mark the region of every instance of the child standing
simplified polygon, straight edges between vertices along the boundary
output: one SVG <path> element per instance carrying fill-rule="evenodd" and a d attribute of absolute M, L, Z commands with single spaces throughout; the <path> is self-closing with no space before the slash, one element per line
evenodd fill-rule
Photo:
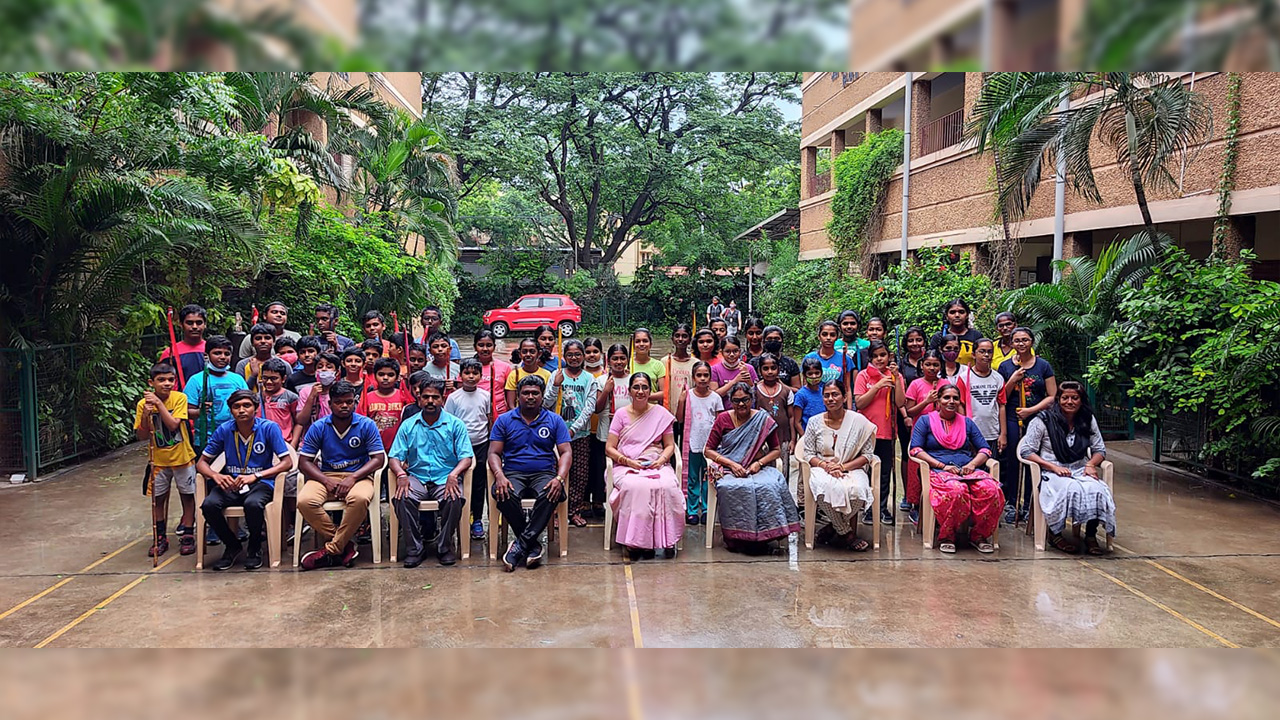
<path fill-rule="evenodd" d="M 692 381 L 692 370 L 695 360 L 689 352 L 692 335 L 689 325 L 679 323 L 671 335 L 673 347 L 672 353 L 663 358 L 662 362 L 665 366 L 666 379 L 665 406 L 675 416 L 684 401 L 684 395 Z M 681 443 L 683 438 L 683 424 L 678 420 L 674 427 L 674 435 L 677 443 Z"/>
<path fill-rule="evenodd" d="M 357 407 L 356 412 L 374 421 L 386 447 L 390 447 L 394 441 L 396 432 L 399 428 L 404 407 L 414 402 L 414 397 L 399 384 L 399 363 L 391 358 L 381 358 L 375 364 L 374 377 L 377 384 L 363 394 Z"/>
<path fill-rule="evenodd" d="M 476 540 L 485 538 L 483 520 L 488 481 L 487 462 L 479 462 L 479 458 L 487 458 L 492 404 L 490 394 L 479 389 L 484 369 L 479 360 L 469 358 L 459 363 L 459 375 L 460 389 L 450 394 L 445 403 L 444 411 L 461 419 L 466 426 L 476 462 L 472 471 L 472 492 L 469 500 L 472 520 L 471 537 Z M 424 374 L 421 378 L 431 378 Z"/>
<path fill-rule="evenodd" d="M 284 387 L 284 380 L 289 376 L 289 368 L 280 358 L 274 358 L 264 363 L 259 372 L 259 387 L 263 398 L 262 407 L 262 414 L 265 419 L 273 421 L 280 427 L 283 438 L 294 449 L 298 448 L 302 437 L 301 426 L 295 421 L 300 402 L 298 395 Z M 297 473 L 296 469 L 286 473 L 283 509 L 283 517 L 286 527 L 285 538 L 291 539 L 292 524 L 296 507 Z"/>
<path fill-rule="evenodd" d="M 137 437 L 148 442 L 152 470 L 150 486 L 145 490 L 152 496 L 152 519 L 155 529 L 155 543 L 148 551 L 148 557 L 158 557 L 168 550 L 166 527 L 170 486 L 177 486 L 183 514 L 175 531 L 180 540 L 180 553 L 186 556 L 195 552 L 194 525 L 195 472 L 194 467 L 195 452 L 190 442 L 188 424 L 188 400 L 182 392 L 175 391 L 176 375 L 174 368 L 169 363 L 159 363 L 150 368 L 150 389 L 136 405 L 134 427 Z"/>
<path fill-rule="evenodd" d="M 543 363 L 546 359 L 547 352 L 542 350 L 536 341 L 532 338 L 522 339 L 513 355 L 519 363 L 507 376 L 504 390 L 506 406 L 510 408 L 518 407 L 516 397 L 518 382 L 529 375 L 537 375 L 546 383 L 550 382 L 551 372 L 544 367 Z"/>
<path fill-rule="evenodd" d="M 300 368 L 290 375 L 285 383 L 285 387 L 292 391 L 301 395 L 304 388 L 316 382 L 317 363 L 321 350 L 321 344 L 318 338 L 311 336 L 307 336 L 295 341 Z"/>
<path fill-rule="evenodd" d="M 684 396 L 684 402 L 678 407 L 677 418 L 685 427 L 685 435 L 682 446 L 686 503 L 686 523 L 692 525 L 706 521 L 706 505 L 707 497 L 706 474 L 707 464 L 703 452 L 713 424 L 723 405 L 720 396 L 714 392 L 710 365 L 702 361 L 696 361 L 692 368 L 692 386 Z"/>
<path fill-rule="evenodd" d="M 248 389 L 244 378 L 230 370 L 230 366 L 234 345 L 223 335 L 214 335 L 206 341 L 207 364 L 203 370 L 188 378 L 183 392 L 188 402 L 188 414 L 195 422 L 195 445 L 203 448 L 214 430 L 223 423 L 232 419 L 225 400 L 237 389 Z"/>
<path fill-rule="evenodd" d="M 449 359 L 451 351 L 447 336 L 437 332 L 428 339 L 428 348 L 431 355 L 431 361 L 423 369 L 432 377 L 444 380 L 446 397 L 455 388 L 459 373 L 459 365 Z"/>
<path fill-rule="evenodd" d="M 632 345 L 634 353 L 631 362 L 631 373 L 640 372 L 644 373 L 649 377 L 652 390 L 650 402 L 659 405 L 664 405 L 666 372 L 664 363 L 651 357 L 652 341 L 651 332 L 645 328 L 638 328 L 632 334 Z"/>
<path fill-rule="evenodd" d="M 357 404 L 367 388 L 367 383 L 370 379 L 365 373 L 365 357 L 362 351 L 356 348 L 351 348 L 341 353 L 341 378 L 352 384 L 357 389 L 356 400 Z"/>
<path fill-rule="evenodd" d="M 263 364 L 272 358 L 275 343 L 274 326 L 263 323 L 257 323 L 250 328 L 250 334 L 251 344 L 254 350 L 254 355 L 243 359 L 236 365 L 236 373 L 244 377 L 248 386 L 251 391 L 258 392 L 258 373 Z"/>
<path fill-rule="evenodd" d="M 609 428 L 614 414 L 617 410 L 631 404 L 627 379 L 630 357 L 628 347 L 622 344 L 613 344 L 607 349 L 607 371 L 593 379 L 595 396 L 596 431 L 591 442 L 591 453 L 598 452 L 603 457 Z M 599 491 L 598 497 L 603 497 L 605 485 L 604 478 L 606 467 L 603 462 L 598 465 L 593 464 L 589 468 L 590 473 L 589 486 L 593 492 Z M 594 505 L 591 514 L 596 514 Z"/>
<path fill-rule="evenodd" d="M 825 406 L 820 391 L 824 381 L 824 369 L 820 360 L 807 357 L 801 362 L 801 374 L 804 381 L 803 387 L 795 393 L 792 400 L 793 406 L 791 411 L 792 423 L 792 436 L 798 438 L 802 437 L 809 419 L 815 415 L 825 412 Z"/>
<path fill-rule="evenodd" d="M 513 369 L 511 364 L 501 360 L 495 355 L 496 341 L 491 331 L 481 330 L 476 333 L 473 341 L 474 357 L 482 366 L 482 378 L 479 386 L 481 390 L 490 396 L 493 418 L 503 414 L 508 408 L 504 389 L 507 376 Z M 477 464 L 481 464 L 481 460 L 477 460 Z"/>
<path fill-rule="evenodd" d="M 290 374 L 298 368 L 299 364 L 299 360 L 296 345 L 296 341 L 291 338 L 285 337 L 281 337 L 276 339 L 273 347 L 275 356 L 285 362 L 289 369 Z"/>
<path fill-rule="evenodd" d="M 556 412 L 568 425 L 571 441 L 571 451 L 575 460 L 571 465 L 567 486 L 570 520 L 576 527 L 583 527 L 588 523 L 583 514 L 589 510 L 588 489 L 590 482 L 590 425 L 596 402 L 594 377 L 584 369 L 585 347 L 581 341 L 572 338 L 564 343 L 562 351 L 563 365 L 554 372 L 544 399 L 544 406 Z"/>
<path fill-rule="evenodd" d="M 328 392 L 329 388 L 337 381 L 339 360 L 335 354 L 323 353 L 315 360 L 315 382 L 302 386 L 299 392 L 299 408 L 296 419 L 301 428 L 301 436 L 305 437 L 306 432 L 314 422 L 331 414 Z"/>
<path fill-rule="evenodd" d="M 870 341 L 867 352 L 870 365 L 856 376 L 854 387 L 854 399 L 857 410 L 871 421 L 876 428 L 874 451 L 881 461 L 880 476 L 880 503 L 881 523 L 890 526 L 894 525 L 895 519 L 892 509 L 891 486 L 895 455 L 894 450 L 896 408 L 906 394 L 897 365 L 891 359 L 889 350 L 880 339 Z M 863 524 L 872 524 L 874 508 L 868 506 L 863 517 Z"/>
<path fill-rule="evenodd" d="M 723 397 L 724 409 L 729 409 L 729 393 L 732 385 L 738 382 L 746 382 L 753 386 L 759 381 L 758 377 L 754 368 L 741 360 L 741 350 L 740 341 L 737 337 L 731 336 L 722 340 L 721 363 L 712 367 L 712 378 L 717 384 L 717 393 Z"/>
<path fill-rule="evenodd" d="M 376 340 L 380 347 L 379 356 L 388 354 L 390 343 L 382 337 L 386 329 L 385 321 L 381 313 L 376 310 L 370 310 L 363 315 L 361 319 L 362 333 L 366 339 L 362 346 L 363 348 L 369 340 Z"/>
<path fill-rule="evenodd" d="M 411 377 L 413 373 L 423 370 L 427 363 L 427 349 L 424 345 L 417 343 L 411 343 L 409 348 L 408 363 L 408 371 L 405 378 Z"/>
<path fill-rule="evenodd" d="M 203 370 L 205 363 L 205 355 L 206 349 L 204 335 L 206 328 L 206 310 L 199 305 L 189 304 L 178 310 L 178 318 L 182 329 L 183 337 L 177 344 L 177 363 L 171 358 L 173 348 L 166 347 L 159 356 L 160 361 L 168 360 L 171 366 L 181 370 L 181 375 L 184 380 L 192 377 Z"/>

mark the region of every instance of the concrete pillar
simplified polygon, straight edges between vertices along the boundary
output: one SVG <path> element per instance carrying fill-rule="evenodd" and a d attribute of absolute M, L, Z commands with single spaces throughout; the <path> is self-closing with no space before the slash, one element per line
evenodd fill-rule
<path fill-rule="evenodd" d="M 996 0 L 992 5 L 993 16 L 992 21 L 992 33 L 990 55 L 992 62 L 992 67 L 985 68 L 990 71 L 1008 70 L 1017 67 L 1016 59 L 1019 38 L 1015 35 L 1016 3 L 1012 0 Z"/>
<path fill-rule="evenodd" d="M 1226 226 L 1226 231 L 1222 239 L 1212 250 L 1217 254 L 1226 258 L 1238 258 L 1241 251 L 1255 247 L 1256 235 L 1256 219 L 1253 215 L 1229 216 Z"/>
<path fill-rule="evenodd" d="M 927 127 L 931 119 L 930 112 L 931 82 L 926 80 L 913 82 L 909 90 L 912 94 L 912 126 L 914 131 L 911 144 L 912 158 L 919 157 L 924 154 L 923 149 L 927 131 Z"/>
<path fill-rule="evenodd" d="M 971 243 L 969 244 L 961 244 L 953 246 L 951 250 L 958 254 L 969 254 L 971 261 L 973 275 L 990 275 L 991 270 L 990 255 L 985 249 L 984 244 Z"/>
<path fill-rule="evenodd" d="M 1064 234 L 1063 253 L 1063 259 L 1065 260 L 1077 257 L 1092 257 L 1093 249 L 1093 239 L 1091 231 L 1080 231 L 1082 232 L 1068 233 Z"/>
<path fill-rule="evenodd" d="M 867 111 L 865 118 L 866 122 L 866 128 L 865 132 L 868 134 L 880 132 L 883 128 L 882 109 L 878 108 L 874 108 Z"/>
<path fill-rule="evenodd" d="M 801 198 L 808 198 L 814 195 L 814 189 L 817 161 L 818 147 L 802 147 L 801 158 L 801 171 L 800 175 L 801 193 Z"/>
<path fill-rule="evenodd" d="M 839 129 L 832 132 L 830 141 L 831 153 L 831 158 L 833 162 L 846 148 L 846 130 Z"/>

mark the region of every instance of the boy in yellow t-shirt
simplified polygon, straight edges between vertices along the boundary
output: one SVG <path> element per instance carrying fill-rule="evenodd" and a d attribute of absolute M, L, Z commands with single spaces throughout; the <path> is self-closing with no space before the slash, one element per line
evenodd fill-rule
<path fill-rule="evenodd" d="M 150 486 L 144 491 L 152 496 L 152 518 L 155 525 L 156 544 L 148 550 L 148 557 L 158 557 L 167 551 L 166 525 L 170 485 L 177 485 L 183 512 L 176 532 L 180 540 L 180 555 L 195 553 L 194 523 L 195 501 L 195 453 L 191 445 L 188 422 L 188 399 L 184 393 L 174 390 L 176 375 L 173 366 L 164 361 L 151 367 L 149 384 L 151 388 L 137 404 L 134 425 L 137 438 L 149 443 L 149 455 L 152 468 Z"/>

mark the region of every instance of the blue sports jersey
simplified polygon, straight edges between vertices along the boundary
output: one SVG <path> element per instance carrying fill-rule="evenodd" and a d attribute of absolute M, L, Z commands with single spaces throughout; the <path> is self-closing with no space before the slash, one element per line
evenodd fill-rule
<path fill-rule="evenodd" d="M 211 435 L 202 453 L 209 461 L 223 453 L 225 460 L 224 475 L 250 475 L 256 472 L 264 472 L 276 464 L 273 459 L 276 455 L 282 458 L 289 455 L 289 448 L 278 425 L 272 421 L 255 416 L 251 436 L 247 438 L 238 434 L 234 419 L 220 425 Z M 262 481 L 274 488 L 274 478 L 263 477 Z"/>
<path fill-rule="evenodd" d="M 313 423 L 305 435 L 299 454 L 313 459 L 319 452 L 321 471 L 326 472 L 353 472 L 368 462 L 371 454 L 385 452 L 377 425 L 367 417 L 353 413 L 350 425 L 345 433 L 340 434 L 333 426 L 333 415 L 326 416 Z"/>
<path fill-rule="evenodd" d="M 501 415 L 494 424 L 490 440 L 503 442 L 503 468 L 505 472 L 530 473 L 544 472 L 555 473 L 557 469 L 555 446 L 571 442 L 567 425 L 561 417 L 545 409 L 541 409 L 538 417 L 531 423 L 525 422 L 518 408 Z"/>

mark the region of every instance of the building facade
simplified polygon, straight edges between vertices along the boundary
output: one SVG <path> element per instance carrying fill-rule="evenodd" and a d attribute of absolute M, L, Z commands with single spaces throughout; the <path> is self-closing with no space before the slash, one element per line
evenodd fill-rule
<path fill-rule="evenodd" d="M 906 93 L 911 93 L 910 143 L 911 169 L 907 207 L 907 250 L 944 244 L 975 254 L 975 267 L 988 267 L 988 242 L 1003 236 L 994 202 L 993 164 L 989 155 L 979 156 L 961 137 L 963 123 L 980 92 L 983 72 L 869 73 L 806 73 L 802 87 L 800 246 L 802 260 L 833 256 L 826 232 L 833 192 L 829 160 L 860 141 L 866 133 L 905 125 Z M 1236 185 L 1231 204 L 1232 228 L 1242 246 L 1253 248 L 1259 257 L 1256 277 L 1280 278 L 1280 138 L 1280 73 L 1243 73 Z M 1178 186 L 1168 191 L 1146 190 L 1155 224 L 1196 257 L 1208 256 L 1218 204 L 1217 186 L 1223 166 L 1227 73 L 1179 73 L 1181 80 L 1203 94 L 1214 112 L 1214 132 L 1207 145 L 1172 170 Z M 1065 201 L 1064 257 L 1098 254 L 1107 243 L 1130 236 L 1142 222 L 1127 174 L 1099 143 L 1093 166 L 1103 203 L 1096 204 L 1072 192 L 1068 183 Z M 1041 184 L 1024 218 L 1011 226 L 1011 234 L 1021 239 L 1018 266 L 1019 284 L 1048 280 L 1053 256 L 1054 185 L 1051 173 Z M 881 220 L 869 239 L 879 267 L 898 261 L 902 242 L 902 167 L 889 182 Z"/>

